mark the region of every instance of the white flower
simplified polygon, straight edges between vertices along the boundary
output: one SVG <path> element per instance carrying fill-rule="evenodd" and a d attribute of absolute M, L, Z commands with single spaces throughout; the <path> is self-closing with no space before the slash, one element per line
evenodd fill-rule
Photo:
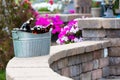
<path fill-rule="evenodd" d="M 79 40 L 80 39 L 76 38 L 75 37 L 74 42 L 79 42 Z"/>
<path fill-rule="evenodd" d="M 83 40 L 84 39 L 80 37 L 79 40 L 79 42 L 82 42 Z"/>
<path fill-rule="evenodd" d="M 61 40 L 64 41 L 68 41 L 68 37 L 64 36 L 64 38 L 63 36 Z"/>
<path fill-rule="evenodd" d="M 72 27 L 70 31 L 71 32 L 75 33 L 80 30 L 77 28 Z"/>
<path fill-rule="evenodd" d="M 58 38 L 56 42 L 57 44 L 61 44 L 60 40 Z"/>

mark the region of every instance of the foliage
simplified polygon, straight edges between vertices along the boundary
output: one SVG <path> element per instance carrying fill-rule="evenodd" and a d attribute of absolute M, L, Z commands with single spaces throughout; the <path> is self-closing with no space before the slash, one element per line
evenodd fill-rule
<path fill-rule="evenodd" d="M 92 0 L 92 6 L 93 8 L 97 8 L 100 7 L 100 2 L 98 2 L 94 0 Z"/>
<path fill-rule="evenodd" d="M 50 12 L 47 7 L 41 7 L 43 8 L 39 8 L 38 11 L 41 12 Z"/>
<path fill-rule="evenodd" d="M 28 9 L 23 6 L 20 4 L 18 4 L 22 2 L 22 0 L 0 0 L 0 50 L 2 50 L 5 55 L 6 55 L 8 59 L 5 59 L 8 61 L 13 55 L 12 41 L 11 36 L 11 30 L 16 27 L 20 27 L 22 23 L 26 21 L 31 15 L 32 14 L 28 13 Z M 15 3 L 16 2 L 18 3 Z"/>
<path fill-rule="evenodd" d="M 6 80 L 5 77 L 5 70 L 0 70 L 0 80 Z"/>

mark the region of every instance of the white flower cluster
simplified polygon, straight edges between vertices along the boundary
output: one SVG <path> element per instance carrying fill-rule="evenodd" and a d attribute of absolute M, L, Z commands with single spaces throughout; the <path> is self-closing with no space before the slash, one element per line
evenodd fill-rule
<path fill-rule="evenodd" d="M 55 3 L 52 5 L 48 3 L 45 2 L 41 3 L 33 4 L 32 7 L 37 10 L 39 10 L 41 8 L 46 8 L 50 11 L 52 12 L 57 9 L 57 10 L 61 10 L 62 8 L 62 4 L 57 4 Z"/>

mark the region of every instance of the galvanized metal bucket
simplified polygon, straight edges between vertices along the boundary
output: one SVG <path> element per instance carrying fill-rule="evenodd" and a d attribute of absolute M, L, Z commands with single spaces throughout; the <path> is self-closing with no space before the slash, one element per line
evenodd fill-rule
<path fill-rule="evenodd" d="M 14 49 L 15 57 L 23 57 L 21 58 L 28 57 L 33 57 L 37 56 L 48 55 L 50 50 L 51 36 L 51 32 L 49 32 L 41 34 L 36 34 L 25 32 L 18 30 L 14 30 L 13 29 L 12 34 Z"/>

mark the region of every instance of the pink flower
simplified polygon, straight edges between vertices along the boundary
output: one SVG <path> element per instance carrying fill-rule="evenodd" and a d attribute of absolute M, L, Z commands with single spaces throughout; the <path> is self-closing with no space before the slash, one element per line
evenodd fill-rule
<path fill-rule="evenodd" d="M 51 23 L 49 19 L 45 17 L 41 17 L 41 16 L 37 19 L 36 20 L 35 25 L 37 26 L 40 25 L 38 26 L 43 26 L 45 28 Z"/>
<path fill-rule="evenodd" d="M 74 14 L 75 12 L 75 10 L 69 10 L 70 15 L 71 14 Z"/>
<path fill-rule="evenodd" d="M 54 26 L 53 27 L 52 33 L 54 34 L 59 33 L 60 33 L 61 29 L 61 25 L 63 25 L 63 21 L 59 18 L 61 17 L 57 15 L 57 16 L 52 17 L 50 18 Z"/>
<path fill-rule="evenodd" d="M 70 21 L 64 28 L 61 28 L 61 32 L 59 33 L 57 43 L 60 44 L 66 44 L 76 42 L 81 42 L 82 39 L 79 37 L 82 37 L 78 34 L 76 33 L 79 33 L 80 29 L 78 28 L 77 21 L 75 20 Z M 79 36 L 78 37 L 78 35 L 79 35 Z M 79 38 L 80 38 L 80 39 L 79 40 Z"/>
<path fill-rule="evenodd" d="M 53 0 L 49 0 L 49 2 L 52 6 L 54 2 Z"/>

